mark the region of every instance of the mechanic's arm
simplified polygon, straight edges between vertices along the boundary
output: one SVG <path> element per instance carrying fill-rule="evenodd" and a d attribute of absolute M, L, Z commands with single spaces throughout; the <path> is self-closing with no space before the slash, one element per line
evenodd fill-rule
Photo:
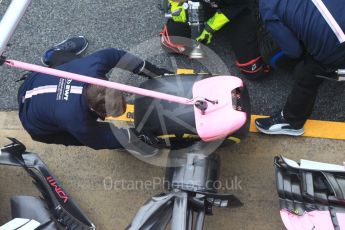
<path fill-rule="evenodd" d="M 105 149 L 115 149 L 122 148 L 121 142 L 128 142 L 128 137 L 124 134 L 126 133 L 124 129 L 120 129 L 116 127 L 112 124 L 107 122 L 89 121 L 81 128 L 74 130 L 69 130 L 69 132 L 79 141 L 84 145 L 96 150 Z"/>
<path fill-rule="evenodd" d="M 158 67 L 154 65 L 147 61 L 145 61 L 136 56 L 125 51 L 113 48 L 109 48 L 95 52 L 90 56 L 96 57 L 99 61 L 100 64 L 102 64 L 103 68 L 99 70 L 101 76 L 105 76 L 111 69 L 116 68 L 120 68 L 134 73 L 152 78 L 163 75 L 166 73 L 170 73 L 169 71 Z"/>
<path fill-rule="evenodd" d="M 221 0 L 222 4 L 219 4 L 219 9 L 229 20 L 233 20 L 234 19 L 241 14 L 245 13 L 249 13 L 252 11 L 253 5 L 254 0 Z"/>

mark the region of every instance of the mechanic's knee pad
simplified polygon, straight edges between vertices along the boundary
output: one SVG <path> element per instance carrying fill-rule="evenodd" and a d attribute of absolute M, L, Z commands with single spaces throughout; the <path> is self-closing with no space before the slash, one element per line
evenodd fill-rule
<path fill-rule="evenodd" d="M 251 80 L 258 79 L 264 77 L 268 75 L 270 71 L 270 66 L 266 64 L 263 60 L 261 56 L 258 57 L 245 63 L 236 62 L 237 67 L 239 68 L 241 72 L 246 78 Z"/>

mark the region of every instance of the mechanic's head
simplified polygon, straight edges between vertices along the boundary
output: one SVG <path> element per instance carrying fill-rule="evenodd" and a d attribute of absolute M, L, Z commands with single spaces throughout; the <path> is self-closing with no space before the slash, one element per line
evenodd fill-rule
<path fill-rule="evenodd" d="M 116 117 L 122 115 L 126 110 L 126 103 L 124 98 L 121 92 L 117 90 L 95 85 L 90 85 L 85 88 L 85 96 L 90 109 L 93 111 L 103 120 L 108 116 L 112 116 Z"/>

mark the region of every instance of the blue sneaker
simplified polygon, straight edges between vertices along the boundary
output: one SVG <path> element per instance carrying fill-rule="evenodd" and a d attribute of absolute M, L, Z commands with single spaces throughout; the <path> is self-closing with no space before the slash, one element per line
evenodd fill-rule
<path fill-rule="evenodd" d="M 54 53 L 55 51 L 62 50 L 71 52 L 77 55 L 79 55 L 85 51 L 89 44 L 87 40 L 84 36 L 76 36 L 78 37 L 73 37 L 65 40 L 57 44 L 45 51 L 41 59 L 42 63 L 47 66 L 49 65 L 49 60 Z"/>
<path fill-rule="evenodd" d="M 263 133 L 268 134 L 279 134 L 283 135 L 300 136 L 304 134 L 304 128 L 297 129 L 291 126 L 286 120 L 283 115 L 283 112 L 280 112 L 271 117 L 265 118 L 259 118 L 255 120 L 255 124 L 257 129 Z"/>

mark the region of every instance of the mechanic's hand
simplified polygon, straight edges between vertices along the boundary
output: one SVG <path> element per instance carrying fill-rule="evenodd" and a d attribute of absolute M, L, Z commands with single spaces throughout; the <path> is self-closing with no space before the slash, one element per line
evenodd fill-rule
<path fill-rule="evenodd" d="M 211 42 L 212 41 L 213 33 L 211 32 L 206 29 L 204 29 L 200 36 L 196 38 L 197 41 L 204 44 L 209 45 Z"/>
<path fill-rule="evenodd" d="M 218 11 L 217 11 L 212 18 L 209 19 L 205 26 L 205 28 L 201 34 L 196 40 L 207 45 L 208 45 L 211 43 L 213 35 L 214 32 L 219 30 L 226 24 L 230 21 L 222 12 Z"/>
<path fill-rule="evenodd" d="M 171 6 L 171 12 L 173 21 L 177 22 L 186 23 L 187 21 L 187 15 L 186 10 L 183 5 L 183 2 L 178 2 L 171 0 L 169 0 L 169 2 Z"/>

